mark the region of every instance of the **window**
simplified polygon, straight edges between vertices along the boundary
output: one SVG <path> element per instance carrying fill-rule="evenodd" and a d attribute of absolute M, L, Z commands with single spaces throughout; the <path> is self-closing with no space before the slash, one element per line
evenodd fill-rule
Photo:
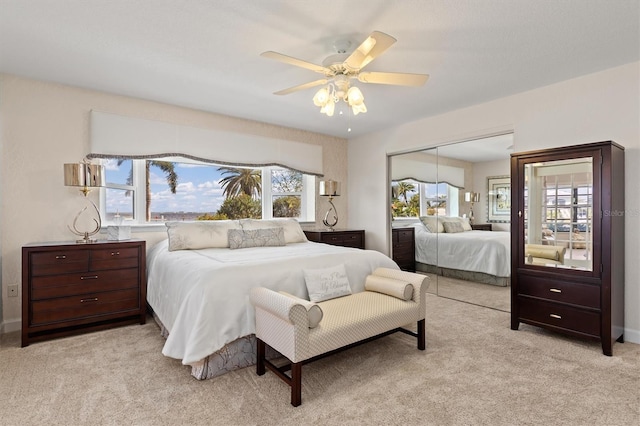
<path fill-rule="evenodd" d="M 394 218 L 414 217 L 429 215 L 458 215 L 458 204 L 448 202 L 448 200 L 458 200 L 458 188 L 452 186 L 445 183 L 424 183 L 409 179 L 405 180 L 392 182 L 392 214 Z"/>
<path fill-rule="evenodd" d="M 101 212 L 106 223 L 114 223 L 120 218 L 137 224 L 156 223 L 179 220 L 211 220 L 220 219 L 294 217 L 301 221 L 315 221 L 315 177 L 279 167 L 246 168 L 225 166 L 191 161 L 137 160 L 125 160 L 109 159 L 103 161 L 106 172 L 106 187 L 101 192 Z"/>

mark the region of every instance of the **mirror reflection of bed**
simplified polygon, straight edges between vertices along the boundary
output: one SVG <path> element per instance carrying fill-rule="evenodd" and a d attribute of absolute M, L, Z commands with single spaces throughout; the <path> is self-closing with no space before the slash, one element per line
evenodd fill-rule
<path fill-rule="evenodd" d="M 389 156 L 389 167 L 391 203 L 391 228 L 414 228 L 416 251 L 416 270 L 431 277 L 432 283 L 428 291 L 437 295 L 508 312 L 510 308 L 510 267 L 509 184 L 510 156 L 513 146 L 513 134 L 499 135 Z"/>

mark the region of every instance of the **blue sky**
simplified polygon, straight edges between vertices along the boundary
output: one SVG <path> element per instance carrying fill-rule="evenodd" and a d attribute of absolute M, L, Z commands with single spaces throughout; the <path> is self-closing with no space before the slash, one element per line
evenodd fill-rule
<path fill-rule="evenodd" d="M 159 168 L 152 166 L 150 172 L 152 212 L 205 212 L 214 213 L 225 200 L 219 182 L 222 176 L 217 170 L 217 166 L 207 166 L 184 163 L 176 163 L 176 172 L 178 176 L 178 185 L 176 194 L 171 193 L 167 184 L 165 176 Z M 127 160 L 119 167 L 116 160 L 107 160 L 105 164 L 107 182 L 125 184 L 131 167 L 131 161 Z M 117 211 L 124 213 L 131 211 L 131 197 L 125 197 L 121 191 L 109 191 L 107 198 L 107 212 L 113 212 Z"/>

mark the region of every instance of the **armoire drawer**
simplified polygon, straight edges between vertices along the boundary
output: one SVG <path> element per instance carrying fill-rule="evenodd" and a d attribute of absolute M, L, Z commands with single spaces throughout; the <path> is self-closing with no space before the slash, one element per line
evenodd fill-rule
<path fill-rule="evenodd" d="M 600 286 L 596 285 L 555 280 L 536 276 L 521 275 L 518 287 L 518 293 L 521 295 L 526 295 L 546 299 L 557 302 L 565 303 L 599 309 L 600 307 Z"/>
<path fill-rule="evenodd" d="M 519 308 L 519 319 L 525 322 L 534 322 L 536 325 L 541 324 L 598 337 L 600 334 L 600 315 L 599 311 L 595 311 L 585 310 L 562 304 L 535 299 L 524 296 L 518 296 Z"/>

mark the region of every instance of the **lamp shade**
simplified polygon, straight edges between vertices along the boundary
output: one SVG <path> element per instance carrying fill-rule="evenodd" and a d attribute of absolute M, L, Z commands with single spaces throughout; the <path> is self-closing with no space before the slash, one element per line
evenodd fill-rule
<path fill-rule="evenodd" d="M 340 195 L 340 182 L 335 181 L 331 180 L 325 181 L 319 181 L 319 195 L 322 196 L 331 196 L 331 197 Z"/>
<path fill-rule="evenodd" d="M 479 202 L 480 200 L 480 193 L 472 192 L 466 192 L 465 195 L 465 202 Z"/>
<path fill-rule="evenodd" d="M 105 180 L 104 167 L 105 166 L 87 163 L 69 163 L 64 165 L 64 182 L 65 186 L 90 187 L 100 187 L 105 185 Z"/>

